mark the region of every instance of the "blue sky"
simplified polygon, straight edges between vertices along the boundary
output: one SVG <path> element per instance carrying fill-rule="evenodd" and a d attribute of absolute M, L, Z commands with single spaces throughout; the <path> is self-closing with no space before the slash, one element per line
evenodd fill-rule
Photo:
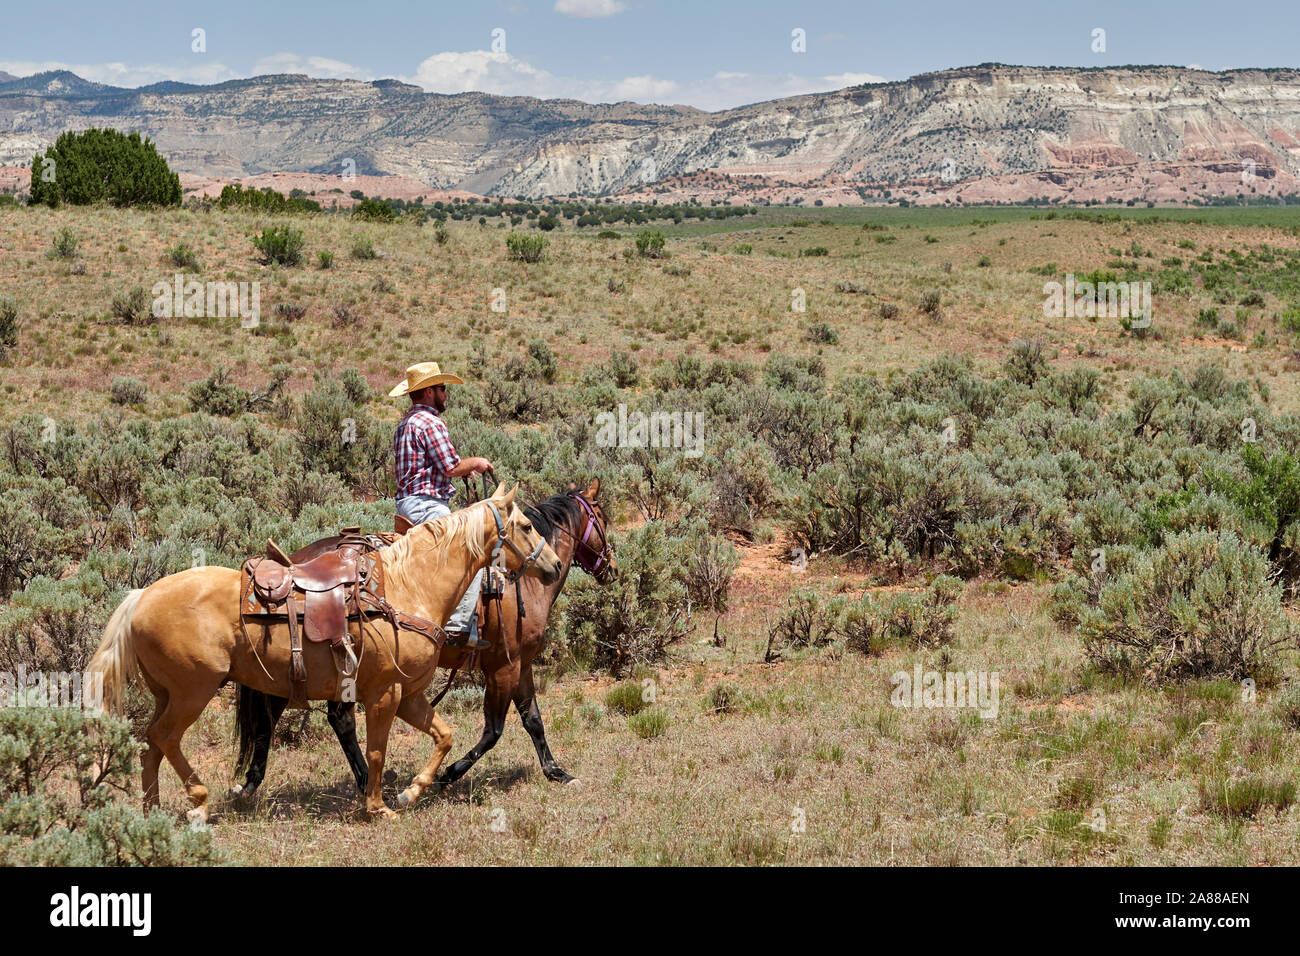
<path fill-rule="evenodd" d="M 1042 65 L 1104 66 L 1131 63 L 1194 64 L 1211 70 L 1255 66 L 1300 66 L 1300 4 L 1267 0 L 1255 4 L 1200 0 L 1090 3 L 1010 0 L 964 3 L 925 0 L 779 3 L 756 0 L 467 0 L 458 3 L 321 0 L 311 3 L 223 0 L 219 3 L 138 0 L 122 6 L 97 0 L 9 4 L 0 40 L 0 70 L 24 76 L 44 69 L 70 69 L 91 80 L 132 87 L 167 79 L 205 83 L 265 73 L 289 72 L 366 80 L 392 76 L 437 92 L 476 90 L 509 95 L 564 96 L 595 102 L 624 100 L 685 104 L 711 109 L 988 61 Z M 193 52 L 193 29 L 205 30 L 206 52 Z M 1105 52 L 1093 51 L 1095 28 L 1105 29 Z M 804 30 L 805 52 L 792 50 L 793 30 Z"/>

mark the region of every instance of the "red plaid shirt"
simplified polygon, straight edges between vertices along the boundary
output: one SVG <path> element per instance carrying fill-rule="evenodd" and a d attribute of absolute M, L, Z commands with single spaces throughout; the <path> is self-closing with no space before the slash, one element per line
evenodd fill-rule
<path fill-rule="evenodd" d="M 411 495 L 429 495 L 436 498 L 451 499 L 455 493 L 455 488 L 448 474 L 461 460 L 450 440 L 447 427 L 434 408 L 427 405 L 413 404 L 399 424 L 394 440 L 395 468 L 398 499 Z"/>

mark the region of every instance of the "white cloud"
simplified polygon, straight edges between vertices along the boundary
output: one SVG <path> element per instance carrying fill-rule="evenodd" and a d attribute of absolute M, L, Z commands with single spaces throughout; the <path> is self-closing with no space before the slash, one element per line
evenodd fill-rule
<path fill-rule="evenodd" d="M 621 12 L 627 8 L 627 4 L 621 0 L 556 0 L 554 8 L 555 12 L 567 16 L 578 18 L 605 18 Z"/>
<path fill-rule="evenodd" d="M 418 64 L 415 76 L 407 81 L 436 93 L 457 93 L 474 91 L 505 95 L 524 95 L 548 98 L 571 95 L 562 80 L 506 53 L 478 50 L 473 51 L 437 53 Z"/>
<path fill-rule="evenodd" d="M 659 79 L 648 75 L 630 77 L 617 81 L 611 85 L 611 97 L 616 100 L 632 100 L 640 102 L 677 102 L 679 86 L 675 81 Z"/>
<path fill-rule="evenodd" d="M 368 71 L 337 60 L 315 56 L 305 56 L 285 51 L 257 60 L 252 69 L 252 75 L 300 73 L 319 78 L 351 79 L 368 81 L 374 78 Z"/>

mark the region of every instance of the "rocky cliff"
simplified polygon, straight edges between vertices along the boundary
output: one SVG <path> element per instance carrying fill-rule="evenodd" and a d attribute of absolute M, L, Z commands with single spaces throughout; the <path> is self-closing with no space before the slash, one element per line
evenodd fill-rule
<path fill-rule="evenodd" d="M 876 198 L 904 183 L 923 183 L 931 195 L 1014 199 L 1041 192 L 1083 198 L 1090 182 L 1105 182 L 1123 198 L 1178 198 L 1223 191 L 1293 192 L 1300 169 L 1300 71 L 1279 68 L 1211 73 L 1174 67 L 1046 68 L 985 65 L 916 76 L 902 81 L 781 99 L 714 113 L 678 106 L 599 104 L 479 94 L 438 95 L 395 81 L 316 80 L 302 76 L 266 76 L 209 86 L 166 83 L 130 91 L 88 82 L 65 72 L 0 82 L 0 163 L 23 163 L 61 131 L 95 125 L 139 130 L 153 138 L 178 171 L 209 177 L 240 177 L 278 170 L 338 174 L 351 160 L 357 173 L 399 175 L 436 187 L 510 196 L 644 194 L 677 190 L 708 169 L 750 184 L 750 192 L 831 190 L 844 201 Z"/>

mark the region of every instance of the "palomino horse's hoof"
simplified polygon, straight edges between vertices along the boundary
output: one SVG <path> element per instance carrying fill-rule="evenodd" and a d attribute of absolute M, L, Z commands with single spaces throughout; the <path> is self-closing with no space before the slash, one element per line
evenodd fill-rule
<path fill-rule="evenodd" d="M 397 818 L 398 814 L 385 805 L 381 807 L 367 812 L 368 817 L 372 820 L 393 820 Z"/>
<path fill-rule="evenodd" d="M 397 802 L 400 808 L 405 808 L 413 804 L 419 797 L 412 794 L 410 787 L 400 793 L 397 798 Z"/>
<path fill-rule="evenodd" d="M 580 778 L 572 777 L 563 785 L 576 790 L 580 790 L 583 789 L 583 784 Z"/>
<path fill-rule="evenodd" d="M 206 829 L 208 824 L 208 815 L 206 807 L 193 808 L 185 814 L 191 829 L 199 830 Z"/>

